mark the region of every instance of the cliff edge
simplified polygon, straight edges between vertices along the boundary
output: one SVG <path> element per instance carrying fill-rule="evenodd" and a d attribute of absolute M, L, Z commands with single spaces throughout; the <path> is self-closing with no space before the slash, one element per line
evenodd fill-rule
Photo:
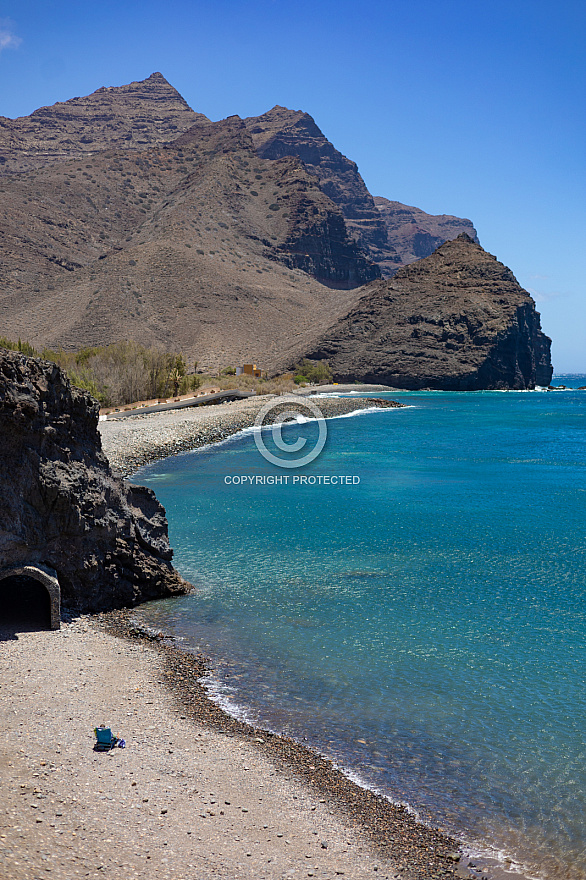
<path fill-rule="evenodd" d="M 0 570 L 15 566 L 36 565 L 54 570 L 60 585 L 62 603 L 80 612 L 101 611 L 184 592 L 189 586 L 172 567 L 165 512 L 150 489 L 132 486 L 114 476 L 102 449 L 98 429 L 98 404 L 89 394 L 72 387 L 64 373 L 54 364 L 0 348 L 0 478 L 3 490 L 0 511 Z"/>
<path fill-rule="evenodd" d="M 532 298 L 518 283 L 512 272 L 464 232 L 454 240 L 445 242 L 432 255 L 399 270 L 393 278 L 366 285 L 356 306 L 325 333 L 307 354 L 309 358 L 328 359 L 336 380 L 387 384 L 399 388 L 413 389 L 428 388 L 442 390 L 525 389 L 549 385 L 553 371 L 550 356 L 551 340 L 541 331 L 540 318 Z"/>

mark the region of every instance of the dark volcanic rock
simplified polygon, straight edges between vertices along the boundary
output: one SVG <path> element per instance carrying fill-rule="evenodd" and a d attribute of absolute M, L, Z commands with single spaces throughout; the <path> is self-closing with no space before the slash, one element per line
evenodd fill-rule
<path fill-rule="evenodd" d="M 79 611 L 107 610 L 186 591 L 187 585 L 169 563 L 173 553 L 168 543 L 166 513 L 149 488 L 131 486 L 113 475 L 103 451 L 97 429 L 98 405 L 88 394 L 71 387 L 64 373 L 54 364 L 0 349 L 0 467 L 2 486 L 2 504 L 0 508 L 0 568 L 18 565 L 40 565 L 55 570 L 61 587 L 62 602 Z"/>
<path fill-rule="evenodd" d="M 380 197 L 375 197 L 374 202 L 387 229 L 389 247 L 393 250 L 388 259 L 380 263 L 383 276 L 389 277 L 402 266 L 431 255 L 445 241 L 454 239 L 463 232 L 469 235 L 475 242 L 479 243 L 477 233 L 470 220 L 449 215 L 430 215 L 418 208 Z"/>
<path fill-rule="evenodd" d="M 366 187 L 356 164 L 339 152 L 323 134 L 309 114 L 276 105 L 272 110 L 258 117 L 246 118 L 245 123 L 252 136 L 258 155 L 273 160 L 296 155 L 312 171 L 318 176 L 322 190 L 341 210 L 350 231 L 375 260 L 374 253 L 387 248 L 387 230 L 377 211 L 373 198 Z"/>
<path fill-rule="evenodd" d="M 207 117 L 193 111 L 179 93 L 157 71 L 145 80 L 118 87 L 103 87 L 88 96 L 76 98 L 34 111 L 30 116 L 11 119 L 0 117 L 0 173 L 38 168 L 56 161 L 94 153 L 111 148 L 141 148 L 158 143 L 171 141 L 197 121 Z"/>
<path fill-rule="evenodd" d="M 430 254 L 444 241 L 456 238 L 463 231 L 477 241 L 476 231 L 469 220 L 448 215 L 430 215 L 418 209 L 379 197 L 373 198 L 366 186 L 356 164 L 338 151 L 324 135 L 309 114 L 276 105 L 273 109 L 258 117 L 246 118 L 245 123 L 252 136 L 258 155 L 273 160 L 296 155 L 319 179 L 321 189 L 341 210 L 350 233 L 379 267 L 383 277 L 390 277 L 401 267 Z"/>
<path fill-rule="evenodd" d="M 373 282 L 365 288 L 361 299 L 348 315 L 333 326 L 307 354 L 309 358 L 328 359 L 336 380 L 382 383 L 401 388 L 431 388 L 447 390 L 522 389 L 548 385 L 551 379 L 550 339 L 541 332 L 539 316 L 531 297 L 518 283 L 510 270 L 463 232 L 456 240 L 444 243 L 434 254 L 399 271 L 391 280 Z"/>

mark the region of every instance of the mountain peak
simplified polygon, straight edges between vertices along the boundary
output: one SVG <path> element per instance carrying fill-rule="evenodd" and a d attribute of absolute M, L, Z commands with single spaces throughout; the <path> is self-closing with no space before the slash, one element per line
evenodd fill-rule
<path fill-rule="evenodd" d="M 106 149 L 143 149 L 154 144 L 171 142 L 197 122 L 208 119 L 202 114 L 194 112 L 185 100 L 160 72 L 154 72 L 146 79 L 119 86 L 104 86 L 88 95 L 40 108 L 27 117 L 3 121 L 0 127 L 0 166 L 2 173 L 23 171 Z"/>

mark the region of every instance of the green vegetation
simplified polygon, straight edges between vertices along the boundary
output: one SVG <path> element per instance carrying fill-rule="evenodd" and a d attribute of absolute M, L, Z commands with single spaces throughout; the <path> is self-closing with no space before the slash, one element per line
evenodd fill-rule
<path fill-rule="evenodd" d="M 294 375 L 294 380 L 296 384 L 319 384 L 330 383 L 332 380 L 332 372 L 327 361 L 312 361 L 305 359 L 295 368 Z"/>
<path fill-rule="evenodd" d="M 0 347 L 15 351 L 18 351 L 28 356 L 39 356 L 35 349 L 27 342 L 22 342 L 20 338 L 19 338 L 17 343 L 8 339 L 5 337 L 0 337 Z"/>
<path fill-rule="evenodd" d="M 132 341 L 113 343 L 107 346 L 88 347 L 75 352 L 66 352 L 62 349 L 55 351 L 46 348 L 39 352 L 29 343 L 20 340 L 16 343 L 0 336 L 0 347 L 18 351 L 28 356 L 41 357 L 57 364 L 65 370 L 72 384 L 91 393 L 104 406 L 120 406 L 137 401 L 182 394 L 200 387 L 202 381 L 200 376 L 188 374 L 188 365 L 181 354 L 170 353 L 154 347 L 149 348 Z"/>

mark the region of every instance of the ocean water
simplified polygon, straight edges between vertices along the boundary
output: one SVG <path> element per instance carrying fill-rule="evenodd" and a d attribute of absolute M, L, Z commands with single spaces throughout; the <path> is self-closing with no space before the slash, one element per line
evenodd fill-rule
<path fill-rule="evenodd" d="M 277 731 L 286 732 L 332 757 L 362 783 L 410 805 L 425 820 L 462 836 L 477 851 L 508 856 L 533 877 L 586 879 L 586 391 L 512 393 L 403 393 L 389 395 L 409 405 L 405 408 L 329 420 L 327 443 L 319 458 L 296 473 L 292 468 L 288 484 L 233 485 L 234 476 L 279 476 L 286 472 L 264 461 L 250 432 L 212 449 L 204 449 L 146 466 L 133 479 L 151 486 L 167 509 L 176 567 L 199 588 L 195 595 L 143 606 L 136 615 L 147 624 L 172 632 L 188 650 L 202 650 L 215 661 L 210 690 L 229 710 Z M 315 477 L 354 476 L 354 482 L 347 485 L 291 483 L 294 474 Z M 283 428 L 287 441 L 316 435 L 316 422 Z M 553 384 L 586 385 L 586 377 L 556 377 Z"/>

